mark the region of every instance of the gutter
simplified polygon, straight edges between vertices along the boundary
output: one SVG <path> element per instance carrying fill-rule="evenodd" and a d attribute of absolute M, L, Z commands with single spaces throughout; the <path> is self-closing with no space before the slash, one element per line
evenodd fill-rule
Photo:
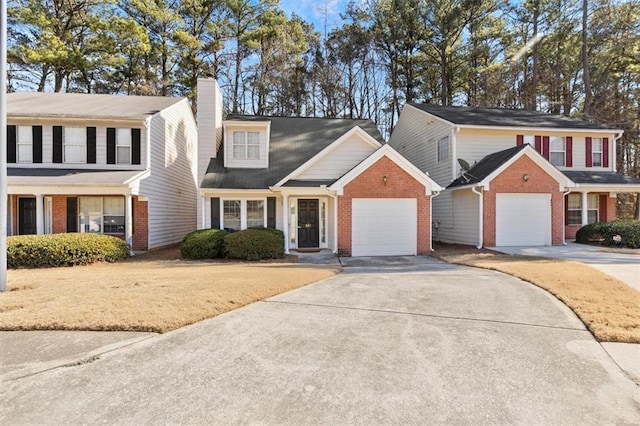
<path fill-rule="evenodd" d="M 612 154 L 613 172 L 617 172 L 617 142 L 623 135 L 624 131 L 619 131 L 615 137 L 614 135 L 612 150 Z"/>
<path fill-rule="evenodd" d="M 479 219 L 478 217 L 479 225 L 478 238 L 479 240 L 477 245 L 477 249 L 481 249 L 483 246 L 483 189 L 484 188 L 481 186 L 471 188 L 472 192 L 479 196 Z M 480 188 L 480 191 L 477 191 L 476 188 Z"/>
<path fill-rule="evenodd" d="M 566 190 L 563 194 L 563 214 L 567 215 L 566 214 L 567 210 L 566 202 L 567 204 L 567 195 L 573 191 L 570 190 Z M 563 246 L 567 246 L 566 239 L 566 220 L 567 218 L 565 216 L 565 220 L 562 226 L 563 226 Z"/>
<path fill-rule="evenodd" d="M 430 214 L 429 221 L 431 227 L 430 232 L 430 236 L 429 247 L 431 252 L 434 251 L 433 246 L 433 217 L 432 204 L 433 206 L 432 200 L 439 195 L 440 195 L 441 191 L 432 191 L 431 195 L 429 199 L 430 202 L 429 209 Z"/>

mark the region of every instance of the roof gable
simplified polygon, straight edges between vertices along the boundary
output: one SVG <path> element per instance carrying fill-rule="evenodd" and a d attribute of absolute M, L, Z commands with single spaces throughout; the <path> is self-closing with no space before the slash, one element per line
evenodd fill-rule
<path fill-rule="evenodd" d="M 457 106 L 444 106 L 432 104 L 418 104 L 412 103 L 411 106 L 438 118 L 456 125 L 475 127 L 538 128 L 550 130 L 585 130 L 598 131 L 621 132 L 606 125 L 558 115 L 554 115 L 541 112 L 521 109 L 465 107 Z"/>
<path fill-rule="evenodd" d="M 561 190 L 576 185 L 566 175 L 556 168 L 529 145 L 525 144 L 520 146 L 516 146 L 508 149 L 490 154 L 486 156 L 467 171 L 451 183 L 447 188 L 456 189 L 478 186 L 482 186 L 488 191 L 491 181 L 511 165 L 518 159 L 524 155 L 530 158 L 547 173 L 558 182 Z"/>
<path fill-rule="evenodd" d="M 389 145 L 384 145 L 331 185 L 329 188 L 336 191 L 338 195 L 342 195 L 345 186 L 383 157 L 387 157 L 400 167 L 412 177 L 425 186 L 425 194 L 430 195 L 434 192 L 438 192 L 444 189 L 400 154 Z"/>

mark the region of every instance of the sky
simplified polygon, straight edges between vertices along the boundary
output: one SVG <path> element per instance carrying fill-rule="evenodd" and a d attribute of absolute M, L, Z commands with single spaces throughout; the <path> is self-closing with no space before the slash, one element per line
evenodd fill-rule
<path fill-rule="evenodd" d="M 327 32 L 330 32 L 332 29 L 341 25 L 342 21 L 340 17 L 340 13 L 344 12 L 347 4 L 349 0 L 280 0 L 280 6 L 285 13 L 290 16 L 294 13 L 301 17 L 305 20 L 312 23 L 319 32 L 324 33 L 325 24 L 326 22 Z"/>

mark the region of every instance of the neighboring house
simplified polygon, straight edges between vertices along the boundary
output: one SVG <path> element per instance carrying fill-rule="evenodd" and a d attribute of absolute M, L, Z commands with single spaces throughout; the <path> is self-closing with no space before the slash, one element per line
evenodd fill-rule
<path fill-rule="evenodd" d="M 273 227 L 285 232 L 285 250 L 315 250 L 326 248 L 344 255 L 360 256 L 373 255 L 412 255 L 429 253 L 431 241 L 430 228 L 431 195 L 443 189 L 383 141 L 375 125 L 370 120 L 231 116 L 222 121 L 222 104 L 216 81 L 209 79 L 198 81 L 199 163 L 200 198 L 198 227 L 237 230 L 255 227 Z"/>
<path fill-rule="evenodd" d="M 433 179 L 448 189 L 433 200 L 433 231 L 435 240 L 480 246 L 562 245 L 566 238 L 574 238 L 577 230 L 583 225 L 599 221 L 613 221 L 616 217 L 616 194 L 628 192 L 640 192 L 640 180 L 616 173 L 616 142 L 622 135 L 622 131 L 598 124 L 570 118 L 522 110 L 456 107 L 425 104 L 407 104 L 403 110 L 389 143 L 421 170 L 428 171 Z"/>
<path fill-rule="evenodd" d="M 196 228 L 197 169 L 197 129 L 188 101 L 183 98 L 46 93 L 10 93 L 7 102 L 7 141 L 9 214 L 8 235 L 86 232 L 116 235 L 126 240 L 134 250 L 145 250 L 181 241 L 185 234 Z"/>

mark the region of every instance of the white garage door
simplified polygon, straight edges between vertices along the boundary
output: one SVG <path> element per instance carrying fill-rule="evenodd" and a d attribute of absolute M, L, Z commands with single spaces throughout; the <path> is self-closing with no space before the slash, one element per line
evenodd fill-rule
<path fill-rule="evenodd" d="M 496 246 L 540 246 L 551 245 L 551 194 L 496 194 Z"/>
<path fill-rule="evenodd" d="M 352 199 L 352 256 L 416 255 L 417 246 L 417 199 L 395 199 Z"/>

